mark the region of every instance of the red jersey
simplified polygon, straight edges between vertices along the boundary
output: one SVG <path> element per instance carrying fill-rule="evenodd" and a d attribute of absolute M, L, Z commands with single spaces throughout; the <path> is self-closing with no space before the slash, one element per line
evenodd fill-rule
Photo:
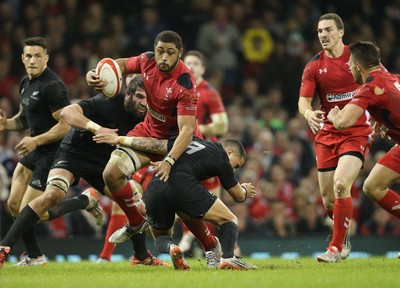
<path fill-rule="evenodd" d="M 208 124 L 212 122 L 211 118 L 211 114 L 222 113 L 220 112 L 225 112 L 225 108 L 220 93 L 205 80 L 204 80 L 198 84 L 197 89 L 199 95 L 197 105 L 197 114 L 196 118 L 197 120 L 197 124 Z M 218 139 L 212 135 L 211 140 L 215 142 Z"/>
<path fill-rule="evenodd" d="M 177 115 L 184 115 L 195 116 L 197 107 L 197 91 L 194 77 L 188 68 L 187 68 L 180 59 L 174 70 L 168 74 L 161 72 L 157 67 L 153 52 L 146 52 L 138 56 L 129 58 L 126 63 L 126 67 L 127 73 L 141 73 L 147 95 L 148 111 L 143 122 L 143 126 L 148 132 L 151 138 L 166 139 L 179 134 L 179 129 L 177 123 Z M 196 125 L 194 135 L 202 138 L 201 134 L 198 130 Z"/>
<path fill-rule="evenodd" d="M 357 89 L 354 97 L 350 103 L 358 106 L 370 113 L 376 121 L 384 125 L 388 128 L 387 135 L 391 137 L 395 141 L 400 145 L 400 86 L 399 79 L 395 76 L 385 71 L 380 70 L 371 73 L 365 83 L 358 89 Z M 383 90 L 383 94 L 377 96 L 374 92 L 375 87 Z"/>
<path fill-rule="evenodd" d="M 341 56 L 337 58 L 331 58 L 327 56 L 324 51 L 319 52 L 306 66 L 303 72 L 300 92 L 300 96 L 312 98 L 316 92 L 319 99 L 320 109 L 326 113 L 322 129 L 330 132 L 339 133 L 357 132 L 365 135 L 372 133 L 370 118 L 368 112 L 356 122 L 354 126 L 345 130 L 337 130 L 328 120 L 326 116 L 329 111 L 336 106 L 341 109 L 352 100 L 355 90 L 360 86 L 355 83 L 350 68 L 350 55 L 348 46 L 344 46 L 344 50 Z"/>

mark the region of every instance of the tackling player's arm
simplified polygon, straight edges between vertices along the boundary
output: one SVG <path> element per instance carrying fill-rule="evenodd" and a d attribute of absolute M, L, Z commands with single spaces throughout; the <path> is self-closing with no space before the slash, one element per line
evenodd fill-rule
<path fill-rule="evenodd" d="M 71 104 L 63 109 L 61 113 L 61 117 L 70 125 L 73 127 L 80 129 L 89 131 L 95 134 L 102 132 L 107 133 L 117 133 L 118 129 L 113 129 L 105 128 L 96 123 L 85 116 L 83 110 L 79 104 Z"/>
<path fill-rule="evenodd" d="M 211 121 L 211 123 L 198 125 L 198 127 L 201 133 L 205 136 L 216 136 L 225 134 L 228 130 L 228 119 L 227 114 L 226 112 L 222 112 L 220 113 L 215 113 L 210 115 Z"/>
<path fill-rule="evenodd" d="M 334 108 L 330 110 L 327 117 L 329 121 L 333 124 L 336 129 L 346 129 L 352 127 L 357 121 L 364 113 L 364 109 L 354 104 L 347 104 L 342 110 L 338 109 L 340 108 L 336 106 Z"/>

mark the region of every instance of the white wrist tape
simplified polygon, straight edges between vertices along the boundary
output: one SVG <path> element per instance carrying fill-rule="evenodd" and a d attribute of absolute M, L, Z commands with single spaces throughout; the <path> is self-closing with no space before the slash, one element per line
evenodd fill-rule
<path fill-rule="evenodd" d="M 101 126 L 96 123 L 92 121 L 89 121 L 85 126 L 85 130 L 87 130 L 93 133 L 94 135 L 99 129 L 103 128 Z"/>

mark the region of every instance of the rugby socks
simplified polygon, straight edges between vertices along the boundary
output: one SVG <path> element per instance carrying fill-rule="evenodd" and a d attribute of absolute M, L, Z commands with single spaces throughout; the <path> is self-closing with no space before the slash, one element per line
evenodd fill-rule
<path fill-rule="evenodd" d="M 162 236 L 157 236 L 154 241 L 155 246 L 158 250 L 159 252 L 164 253 L 169 253 L 169 248 L 171 244 L 174 244 L 173 238 L 171 236 L 167 235 L 160 235 Z"/>
<path fill-rule="evenodd" d="M 339 251 L 341 251 L 343 242 L 346 234 L 349 227 L 353 212 L 353 205 L 351 197 L 340 199 L 336 199 L 335 202 L 333 212 L 333 219 L 334 223 L 333 228 L 333 237 L 329 245 L 329 247 L 333 246 L 337 247 Z"/>
<path fill-rule="evenodd" d="M 37 222 L 38 222 L 40 218 L 27 204 L 21 211 L 10 228 L 8 232 L 4 238 L 1 242 L 0 245 L 4 246 L 8 246 L 12 248 L 13 246 L 18 240 L 20 238 L 32 229 Z"/>
<path fill-rule="evenodd" d="M 220 227 L 219 234 L 219 239 L 221 244 L 222 250 L 222 258 L 232 258 L 234 255 L 234 250 L 235 244 L 237 240 L 239 232 L 239 228 L 238 227 L 235 223 L 231 222 L 227 222 Z"/>
<path fill-rule="evenodd" d="M 27 255 L 31 258 L 37 258 L 43 255 L 43 254 L 39 246 L 37 238 L 35 226 L 34 225 L 31 229 L 21 236 L 27 251 Z"/>
<path fill-rule="evenodd" d="M 89 202 L 88 197 L 84 195 L 80 195 L 69 199 L 66 199 L 56 205 L 48 211 L 49 215 L 49 220 L 51 220 L 59 217 L 71 212 L 79 210 L 84 209 L 88 206 Z"/>
<path fill-rule="evenodd" d="M 208 251 L 211 250 L 216 247 L 217 243 L 214 237 L 210 232 L 207 226 L 203 220 L 193 218 L 186 221 L 184 221 L 184 223 L 187 227 L 195 236 L 200 242 L 202 244 L 204 251 Z"/>
<path fill-rule="evenodd" d="M 128 218 L 129 225 L 132 227 L 136 227 L 142 224 L 145 219 L 142 215 L 138 210 L 134 199 L 134 193 L 132 185 L 128 182 L 127 182 L 125 186 L 120 190 L 112 195 L 117 203 L 124 212 Z"/>
<path fill-rule="evenodd" d="M 100 254 L 99 257 L 105 259 L 110 260 L 111 256 L 113 253 L 115 249 L 116 245 L 108 241 L 109 237 L 117 230 L 124 226 L 126 223 L 127 219 L 125 215 L 126 214 L 112 214 L 109 222 L 103 247 L 103 249 Z"/>
<path fill-rule="evenodd" d="M 395 217 L 400 218 L 400 197 L 397 193 L 390 189 L 389 189 L 387 193 L 385 195 L 381 200 L 376 202 L 380 205 L 380 206 L 388 212 L 395 216 Z"/>
<path fill-rule="evenodd" d="M 146 245 L 145 241 L 146 239 L 146 233 L 139 233 L 134 235 L 130 238 L 131 240 L 133 245 L 134 253 L 135 258 L 139 260 L 143 260 L 149 256 Z"/>

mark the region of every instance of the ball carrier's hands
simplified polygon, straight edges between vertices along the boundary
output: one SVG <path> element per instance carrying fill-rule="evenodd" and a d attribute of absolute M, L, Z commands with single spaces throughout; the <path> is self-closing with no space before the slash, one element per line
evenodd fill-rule
<path fill-rule="evenodd" d="M 88 85 L 93 88 L 97 91 L 102 92 L 102 91 L 107 84 L 107 82 L 103 80 L 100 79 L 99 74 L 98 76 L 94 69 L 91 70 L 86 73 L 86 80 Z"/>

